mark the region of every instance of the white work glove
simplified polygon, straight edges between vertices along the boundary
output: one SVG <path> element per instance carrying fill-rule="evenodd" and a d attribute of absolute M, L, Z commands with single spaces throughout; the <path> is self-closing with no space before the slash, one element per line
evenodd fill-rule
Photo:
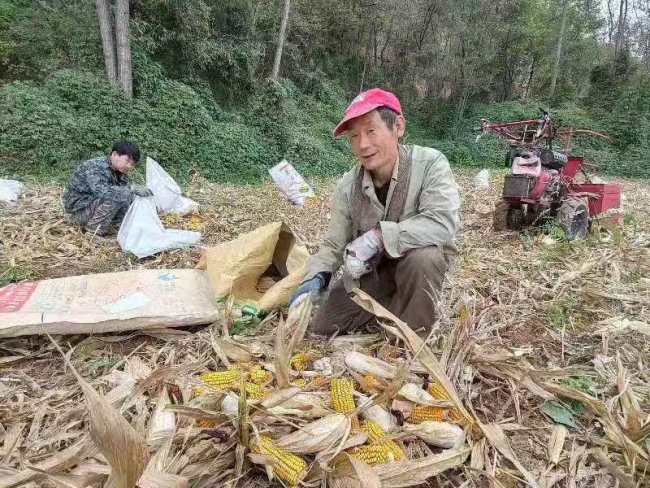
<path fill-rule="evenodd" d="M 150 189 L 143 185 L 131 185 L 131 190 L 133 194 L 139 197 L 149 197 L 153 196 L 153 192 Z"/>
<path fill-rule="evenodd" d="M 381 232 L 377 227 L 365 233 L 346 246 L 344 260 L 344 270 L 348 275 L 354 279 L 358 279 L 372 270 L 375 259 L 383 252 L 384 246 Z"/>

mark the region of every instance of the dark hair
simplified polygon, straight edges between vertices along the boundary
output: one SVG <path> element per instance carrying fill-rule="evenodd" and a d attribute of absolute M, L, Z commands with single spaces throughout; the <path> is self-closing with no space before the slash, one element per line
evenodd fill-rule
<path fill-rule="evenodd" d="M 140 151 L 137 145 L 133 143 L 126 141 L 116 141 L 112 147 L 112 152 L 116 152 L 120 155 L 126 155 L 133 159 L 134 163 L 138 163 L 140 156 Z"/>
<path fill-rule="evenodd" d="M 390 108 L 383 106 L 376 109 L 380 116 L 389 129 L 392 129 L 396 122 L 397 118 L 399 114 Z"/>

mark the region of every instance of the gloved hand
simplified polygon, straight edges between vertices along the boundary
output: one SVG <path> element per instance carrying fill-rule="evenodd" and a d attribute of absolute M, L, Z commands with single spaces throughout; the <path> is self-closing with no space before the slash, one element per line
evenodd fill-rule
<path fill-rule="evenodd" d="M 372 270 L 374 260 L 384 251 L 384 246 L 381 231 L 377 228 L 368 231 L 347 245 L 345 249 L 344 264 L 344 269 L 347 274 L 354 279 L 358 279 Z"/>
<path fill-rule="evenodd" d="M 313 278 L 303 281 L 298 287 L 292 296 L 289 301 L 289 307 L 293 307 L 298 305 L 313 294 L 317 294 L 323 291 L 327 284 L 327 279 L 323 273 L 318 273 Z"/>
<path fill-rule="evenodd" d="M 153 196 L 153 192 L 148 188 L 146 186 L 140 185 L 132 185 L 131 189 L 133 193 L 137 196 L 142 197 L 149 197 Z"/>

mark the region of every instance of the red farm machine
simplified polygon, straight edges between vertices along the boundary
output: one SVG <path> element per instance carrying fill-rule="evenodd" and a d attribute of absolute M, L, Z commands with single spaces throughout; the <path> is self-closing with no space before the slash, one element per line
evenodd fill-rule
<path fill-rule="evenodd" d="M 620 208 L 621 192 L 619 185 L 595 182 L 588 176 L 587 169 L 593 165 L 580 156 L 571 155 L 571 142 L 575 135 L 587 135 L 609 139 L 607 135 L 587 129 L 566 128 L 556 129 L 548 112 L 542 111 L 541 118 L 504 123 L 492 123 L 482 118 L 481 134 L 492 133 L 508 141 L 510 146 L 506 161 L 512 172 L 505 177 L 502 198 L 495 206 L 494 217 L 494 230 L 518 230 L 524 227 L 554 220 L 563 228 L 568 239 L 580 239 L 585 237 L 594 218 L 607 212 L 614 214 L 616 219 L 621 219 L 615 209 Z M 560 144 L 562 149 L 556 150 Z"/>

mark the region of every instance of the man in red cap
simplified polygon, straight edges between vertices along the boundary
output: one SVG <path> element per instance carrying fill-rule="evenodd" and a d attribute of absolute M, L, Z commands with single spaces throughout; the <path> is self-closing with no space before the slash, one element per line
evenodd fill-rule
<path fill-rule="evenodd" d="M 311 330 L 315 333 L 325 335 L 346 331 L 370 323 L 374 318 L 353 302 L 348 295 L 351 281 L 357 280 L 363 289 L 421 334 L 427 335 L 436 318 L 436 304 L 451 257 L 456 254 L 455 237 L 458 224 L 459 194 L 446 157 L 437 150 L 413 145 L 400 145 L 400 138 L 404 135 L 406 122 L 398 98 L 391 92 L 376 88 L 359 94 L 348 106 L 343 118 L 333 131 L 335 136 L 346 135 L 360 164 L 342 177 L 333 196 L 330 227 L 318 253 L 310 258 L 307 275 L 291 299 L 292 306 L 327 289 L 332 277 L 343 263 L 344 278 L 332 286 L 328 298 L 312 321 Z"/>

